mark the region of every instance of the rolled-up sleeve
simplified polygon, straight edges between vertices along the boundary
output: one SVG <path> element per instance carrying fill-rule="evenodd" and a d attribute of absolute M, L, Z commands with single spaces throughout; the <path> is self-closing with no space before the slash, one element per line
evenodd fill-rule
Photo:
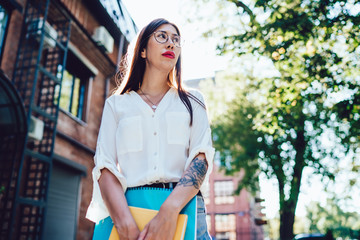
<path fill-rule="evenodd" d="M 205 179 L 201 188 L 202 189 L 204 188 L 204 184 L 207 184 L 209 176 L 212 170 L 213 166 L 213 161 L 215 150 L 212 145 L 212 141 L 210 125 L 207 112 L 205 108 L 201 106 L 197 103 L 193 103 L 193 123 L 191 127 L 190 141 L 189 150 L 189 156 L 187 160 L 185 166 L 185 170 L 189 166 L 191 162 L 198 154 L 203 153 L 205 154 L 208 165 L 208 169 L 206 174 Z M 198 98 L 201 102 L 205 103 L 203 97 L 201 93 L 197 91 L 191 93 Z"/>
<path fill-rule="evenodd" d="M 101 173 L 101 169 L 106 168 L 118 179 L 122 186 L 125 192 L 127 186 L 126 181 L 124 176 L 121 172 L 121 170 L 118 165 L 118 161 L 116 151 L 116 137 L 117 121 L 116 116 L 114 110 L 114 102 L 115 98 L 112 96 L 106 100 L 102 116 L 101 124 L 98 137 L 97 142 L 96 150 L 94 158 L 95 166 L 92 172 L 93 182 L 93 194 L 92 199 L 87 212 L 86 217 L 90 220 L 96 222 L 110 215 L 109 214 L 101 195 L 100 188 L 98 183 Z"/>

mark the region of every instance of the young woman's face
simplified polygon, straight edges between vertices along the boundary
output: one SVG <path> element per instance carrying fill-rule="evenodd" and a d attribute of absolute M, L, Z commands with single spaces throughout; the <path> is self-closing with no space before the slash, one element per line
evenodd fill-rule
<path fill-rule="evenodd" d="M 150 37 L 146 48 L 141 53 L 141 57 L 146 58 L 146 67 L 154 67 L 162 71 L 166 71 L 168 73 L 173 69 L 180 55 L 181 49 L 180 47 L 176 46 L 178 41 L 179 41 L 178 34 L 176 30 L 172 25 L 168 24 L 164 24 L 159 27 Z"/>

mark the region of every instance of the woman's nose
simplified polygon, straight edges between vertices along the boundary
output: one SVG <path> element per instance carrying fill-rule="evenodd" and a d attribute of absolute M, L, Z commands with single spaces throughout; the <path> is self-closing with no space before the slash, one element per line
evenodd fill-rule
<path fill-rule="evenodd" d="M 173 49 L 175 46 L 174 42 L 172 42 L 174 41 L 170 39 L 172 38 L 169 38 L 166 44 L 167 44 L 167 48 L 169 48 Z"/>

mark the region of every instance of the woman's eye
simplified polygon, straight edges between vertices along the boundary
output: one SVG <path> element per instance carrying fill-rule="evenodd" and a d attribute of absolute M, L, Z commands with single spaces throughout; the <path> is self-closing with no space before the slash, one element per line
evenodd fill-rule
<path fill-rule="evenodd" d="M 162 33 L 159 33 L 158 37 L 162 39 L 166 39 L 166 34 Z"/>
<path fill-rule="evenodd" d="M 179 43 L 180 42 L 180 38 L 178 37 L 173 37 L 173 39 L 172 39 L 174 43 Z"/>

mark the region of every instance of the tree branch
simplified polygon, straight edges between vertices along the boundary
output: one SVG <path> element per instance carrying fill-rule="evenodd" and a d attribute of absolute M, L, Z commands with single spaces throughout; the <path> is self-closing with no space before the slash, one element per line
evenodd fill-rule
<path fill-rule="evenodd" d="M 233 2 L 238 8 L 242 8 L 250 17 L 251 18 L 251 22 L 254 22 L 255 20 L 255 16 L 250 8 L 245 4 L 242 1 L 230 0 L 230 2 Z"/>

